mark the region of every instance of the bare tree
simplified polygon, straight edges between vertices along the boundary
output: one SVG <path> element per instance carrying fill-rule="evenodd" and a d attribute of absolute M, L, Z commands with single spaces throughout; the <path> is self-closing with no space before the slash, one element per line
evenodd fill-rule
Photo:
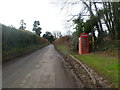
<path fill-rule="evenodd" d="M 52 33 L 55 39 L 62 37 L 62 33 L 59 31 L 53 31 L 53 33 Z"/>

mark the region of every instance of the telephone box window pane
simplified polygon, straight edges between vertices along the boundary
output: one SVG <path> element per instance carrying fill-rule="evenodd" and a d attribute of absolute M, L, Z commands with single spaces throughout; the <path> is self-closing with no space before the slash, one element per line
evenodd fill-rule
<path fill-rule="evenodd" d="M 82 44 L 83 52 L 87 52 L 87 39 L 88 38 L 84 37 L 82 39 Z"/>

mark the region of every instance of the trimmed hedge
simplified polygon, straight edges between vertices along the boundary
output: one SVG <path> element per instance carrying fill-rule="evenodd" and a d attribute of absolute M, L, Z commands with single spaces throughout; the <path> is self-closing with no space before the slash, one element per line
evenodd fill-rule
<path fill-rule="evenodd" d="M 37 48 L 40 44 L 40 46 L 44 44 L 47 44 L 48 42 L 47 40 L 41 37 L 40 37 L 37 35 L 31 32 L 30 31 L 17 29 L 13 27 L 2 25 L 2 47 L 3 55 L 3 59 L 4 61 L 4 57 L 8 57 L 10 55 L 8 55 L 9 53 L 7 52 L 11 52 L 11 54 L 13 50 L 15 54 L 15 49 L 17 53 L 18 50 L 19 52 L 19 49 L 23 49 L 24 48 L 29 47 L 33 48 L 31 47 L 36 47 L 37 45 Z"/>

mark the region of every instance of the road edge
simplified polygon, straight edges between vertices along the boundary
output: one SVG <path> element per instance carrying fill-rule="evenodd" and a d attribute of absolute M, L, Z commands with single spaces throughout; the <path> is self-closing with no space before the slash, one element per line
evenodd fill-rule
<path fill-rule="evenodd" d="M 76 59 L 73 55 L 69 54 L 70 55 L 65 55 L 57 49 L 58 48 L 54 45 L 56 50 L 58 51 L 60 55 L 62 55 L 66 63 L 70 63 L 71 65 L 70 66 L 69 65 L 70 69 L 74 69 L 75 76 L 76 75 L 80 80 L 79 71 L 75 70 L 76 68 L 80 68 L 81 65 L 82 67 L 85 71 L 85 73 L 86 71 L 89 77 L 91 81 L 92 79 L 91 85 L 86 85 L 91 83 L 87 83 L 85 86 L 85 87 L 90 88 L 110 88 L 111 90 L 112 87 L 113 86 L 102 77 L 100 75 L 99 76 L 97 72 L 85 64 L 80 61 L 81 60 Z M 77 65 L 74 63 L 72 65 L 70 62 L 70 58 L 71 58 L 71 62 L 72 62 L 76 62 L 77 64 Z"/>

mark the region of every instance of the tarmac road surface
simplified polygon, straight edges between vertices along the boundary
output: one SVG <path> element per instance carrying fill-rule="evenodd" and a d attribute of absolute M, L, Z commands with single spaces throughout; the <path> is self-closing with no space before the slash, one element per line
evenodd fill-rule
<path fill-rule="evenodd" d="M 53 45 L 49 45 L 32 53 L 28 55 L 15 60 L 10 61 L 3 64 L 2 83 L 3 88 L 76 88 L 78 87 L 77 83 L 78 83 L 74 77 L 70 72 L 70 71 L 65 65 L 63 62 L 63 58 L 62 57 L 55 49 Z"/>

